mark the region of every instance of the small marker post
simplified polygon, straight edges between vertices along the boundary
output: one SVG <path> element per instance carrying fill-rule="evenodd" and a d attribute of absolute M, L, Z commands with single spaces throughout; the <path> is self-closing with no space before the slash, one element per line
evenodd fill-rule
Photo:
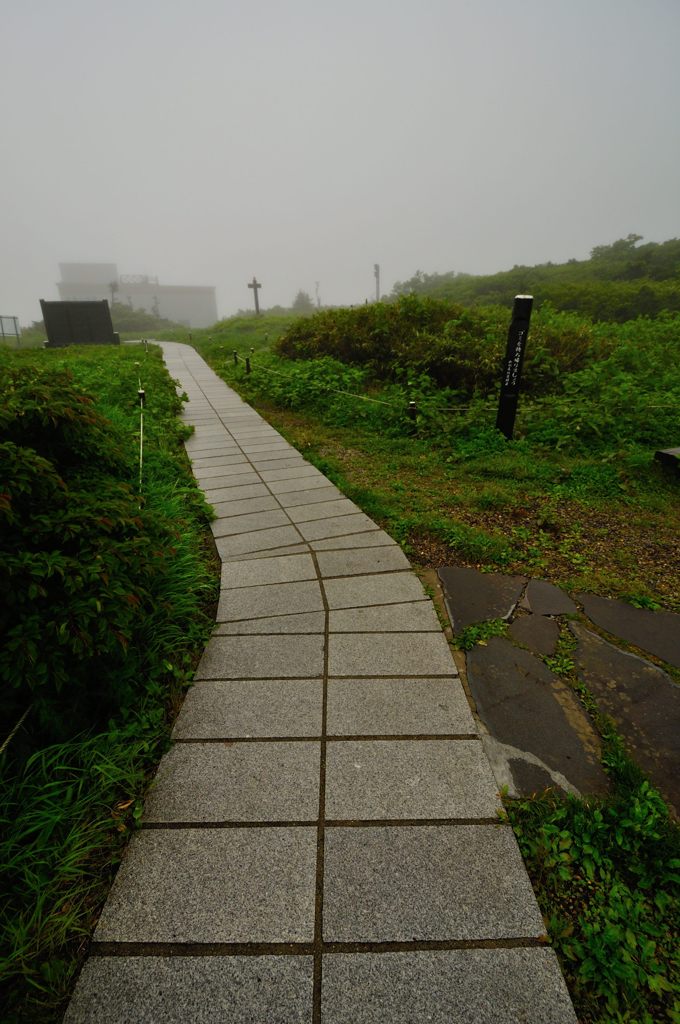
<path fill-rule="evenodd" d="M 514 301 L 511 323 L 509 328 L 496 423 L 496 428 L 502 432 L 508 440 L 512 439 L 520 389 L 522 368 L 534 296 L 526 295 L 516 295 Z"/>

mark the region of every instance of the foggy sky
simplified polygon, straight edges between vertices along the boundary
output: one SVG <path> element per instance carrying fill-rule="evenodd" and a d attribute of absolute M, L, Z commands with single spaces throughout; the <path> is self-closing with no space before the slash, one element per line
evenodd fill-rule
<path fill-rule="evenodd" d="M 215 284 L 221 317 L 252 305 L 252 274 L 262 281 L 261 305 L 290 305 L 298 289 L 319 293 L 324 304 L 360 303 L 374 293 L 373 263 L 381 263 L 384 292 L 416 271 L 493 272 L 516 264 L 586 258 L 591 248 L 636 231 L 652 242 L 680 236 L 680 0 L 308 0 L 116 0 L 0 0 L 0 123 L 2 140 L 0 218 L 0 314 L 18 315 L 24 324 L 40 317 L 39 298 L 57 298 L 58 262 L 117 262 L 119 272 L 156 274 L 163 284 Z"/>

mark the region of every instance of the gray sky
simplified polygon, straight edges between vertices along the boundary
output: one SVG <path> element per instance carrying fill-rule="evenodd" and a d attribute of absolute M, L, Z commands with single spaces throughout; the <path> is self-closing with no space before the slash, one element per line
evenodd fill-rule
<path fill-rule="evenodd" d="M 142 0 L 0 0 L 0 121 L 2 136 L 0 231 L 0 313 L 19 316 L 24 324 L 40 317 L 38 298 L 57 298 L 58 262 L 116 261 L 120 273 L 154 273 L 163 284 L 216 284 L 220 316 L 229 315 L 253 302 L 246 285 L 255 273 L 263 283 L 260 303 L 289 305 L 300 287 L 313 295 L 318 280 L 323 303 L 357 303 L 374 294 L 373 263 L 381 263 L 384 292 L 417 270 L 491 272 L 517 264 L 586 257 L 591 249 L 635 231 L 651 242 L 680 236 L 680 0 L 335 0 Z"/>

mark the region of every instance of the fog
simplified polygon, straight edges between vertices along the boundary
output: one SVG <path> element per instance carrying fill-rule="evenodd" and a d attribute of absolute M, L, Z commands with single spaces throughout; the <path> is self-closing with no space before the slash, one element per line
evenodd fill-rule
<path fill-rule="evenodd" d="M 121 274 L 153 274 L 164 284 L 215 285 L 220 316 L 253 306 L 247 283 L 257 274 L 262 306 L 289 305 L 300 288 L 328 304 L 360 303 L 374 294 L 373 264 L 381 264 L 383 291 L 417 271 L 493 272 L 516 264 L 586 258 L 591 248 L 634 232 L 652 242 L 680 236 L 680 3 L 676 0 L 428 0 L 313 0 L 144 0 L 0 0 L 2 172 L 0 314 L 17 315 L 24 325 L 40 317 L 39 298 L 57 298 L 58 262 L 116 262 Z"/>

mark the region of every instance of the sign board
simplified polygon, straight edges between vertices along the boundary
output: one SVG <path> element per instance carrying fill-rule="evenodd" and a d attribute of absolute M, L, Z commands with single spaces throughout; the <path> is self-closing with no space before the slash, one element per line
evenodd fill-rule
<path fill-rule="evenodd" d="M 108 300 L 90 301 L 50 301 L 40 300 L 48 341 L 46 347 L 61 347 L 77 344 L 93 345 L 98 344 L 118 344 L 119 340 L 113 329 Z"/>

